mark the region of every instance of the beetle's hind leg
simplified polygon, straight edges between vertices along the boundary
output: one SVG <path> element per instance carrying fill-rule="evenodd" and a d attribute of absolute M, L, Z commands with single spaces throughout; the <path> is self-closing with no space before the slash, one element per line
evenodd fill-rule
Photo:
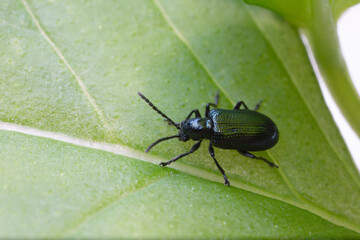
<path fill-rule="evenodd" d="M 189 152 L 184 153 L 177 156 L 173 158 L 169 161 L 165 162 L 161 162 L 159 165 L 164 167 L 165 166 L 166 166 L 176 161 L 181 158 L 194 152 L 199 148 L 202 141 L 201 140 L 199 141 L 193 145 Z"/>
<path fill-rule="evenodd" d="M 279 168 L 277 165 L 271 162 L 264 158 L 260 157 L 258 157 L 246 151 L 243 151 L 237 150 L 240 154 L 244 156 L 249 158 L 261 160 L 266 162 L 270 167 L 274 167 Z"/>
<path fill-rule="evenodd" d="M 230 186 L 230 182 L 228 180 L 224 170 L 217 161 L 215 157 L 214 149 L 213 148 L 210 142 L 209 147 L 209 149 L 208 149 L 211 156 L 214 160 L 216 165 L 217 166 L 219 170 L 222 174 L 224 178 L 225 182 L 224 184 L 228 186 Z"/>

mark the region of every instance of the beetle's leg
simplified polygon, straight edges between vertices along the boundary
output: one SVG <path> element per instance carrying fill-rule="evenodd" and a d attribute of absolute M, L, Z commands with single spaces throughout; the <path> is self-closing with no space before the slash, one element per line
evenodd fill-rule
<path fill-rule="evenodd" d="M 244 101 L 241 101 L 237 102 L 237 103 L 233 109 L 235 110 L 239 110 L 242 104 L 245 108 L 245 109 L 249 109 L 248 108 Z"/>
<path fill-rule="evenodd" d="M 195 113 L 195 117 L 201 117 L 201 115 L 198 109 L 193 109 L 195 110 L 192 110 L 188 116 L 187 116 L 185 120 L 186 120 L 190 119 L 191 115 Z M 168 122 L 168 125 L 174 125 L 167 119 L 165 119 L 163 120 Z M 177 123 L 175 123 L 179 125 L 181 124 Z"/>
<path fill-rule="evenodd" d="M 217 108 L 217 107 L 219 100 L 219 90 L 215 96 L 215 103 L 209 103 L 206 105 L 205 112 L 205 117 L 208 117 L 210 110 L 210 106 L 215 107 L 213 108 Z"/>
<path fill-rule="evenodd" d="M 198 109 L 193 109 L 195 110 L 192 110 L 188 116 L 187 116 L 185 120 L 191 119 L 190 118 L 193 113 L 195 113 L 195 117 L 201 117 L 201 115 Z"/>
<path fill-rule="evenodd" d="M 200 141 L 199 141 L 193 145 L 189 152 L 184 153 L 179 155 L 178 156 L 173 158 L 169 161 L 165 162 L 161 162 L 159 165 L 164 167 L 181 158 L 194 152 L 199 148 L 202 141 L 201 139 Z"/>
<path fill-rule="evenodd" d="M 246 157 L 248 157 L 254 159 L 262 160 L 269 164 L 270 167 L 274 167 L 279 168 L 277 165 L 271 162 L 264 158 L 260 157 L 258 157 L 246 151 L 243 151 L 237 150 L 240 154 Z"/>
<path fill-rule="evenodd" d="M 215 105 L 217 106 L 219 101 L 219 90 L 215 96 Z"/>
<path fill-rule="evenodd" d="M 215 108 L 218 106 L 213 103 L 209 103 L 206 105 L 205 112 L 205 117 L 208 117 L 210 110 L 210 106 L 213 106 Z"/>
<path fill-rule="evenodd" d="M 228 180 L 224 170 L 217 161 L 215 157 L 214 149 L 213 148 L 210 142 L 209 147 L 209 149 L 208 149 L 211 156 L 214 160 L 216 165 L 217 166 L 219 170 L 222 174 L 224 178 L 225 182 L 224 184 L 228 186 L 230 186 L 230 182 Z"/>
<path fill-rule="evenodd" d="M 260 106 L 263 101 L 264 100 L 260 100 L 256 105 L 254 109 L 254 111 L 257 111 L 258 110 Z"/>

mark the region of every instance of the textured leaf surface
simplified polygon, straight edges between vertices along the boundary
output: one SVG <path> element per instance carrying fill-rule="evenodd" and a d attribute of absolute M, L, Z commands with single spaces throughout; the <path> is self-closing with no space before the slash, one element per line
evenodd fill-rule
<path fill-rule="evenodd" d="M 75 237 L 182 237 L 186 236 L 209 237 L 300 237 L 319 238 L 360 237 L 351 230 L 360 231 L 360 199 L 359 176 L 322 99 L 305 52 L 294 29 L 271 13 L 248 6 L 238 1 L 121 1 L 89 2 L 85 1 L 25 2 L 2 1 L 0 11 L 0 39 L 2 70 L 0 74 L 0 121 L 16 124 L 21 132 L 25 125 L 42 131 L 42 138 L 1 130 L 0 195 L 0 236 Z M 234 151 L 215 149 L 217 158 L 226 171 L 233 187 L 227 188 L 222 185 L 222 179 L 204 145 L 195 153 L 170 166 L 180 170 L 160 167 L 142 160 L 157 163 L 189 150 L 192 143 L 180 143 L 174 140 L 155 147 L 149 155 L 141 152 L 159 137 L 175 134 L 176 130 L 169 126 L 137 96 L 136 91 L 142 92 L 175 121 L 182 121 L 193 108 L 204 109 L 207 102 L 211 102 L 217 90 L 220 90 L 220 108 L 230 108 L 239 100 L 243 100 L 250 106 L 254 106 L 260 99 L 264 100 L 260 110 L 276 122 L 280 130 L 280 140 L 277 146 L 269 151 L 256 153 L 280 165 L 279 169 L 272 169 L 262 162 L 245 159 Z M 62 134 L 91 143 L 95 141 L 126 149 L 120 155 L 51 140 Z"/>
<path fill-rule="evenodd" d="M 2 237 L 97 237 L 164 237 L 262 237 L 266 236 L 277 237 L 281 236 L 318 238 L 329 236 L 335 239 L 341 236 L 351 237 L 357 234 L 339 227 L 309 212 L 279 201 L 236 188 L 228 188 L 219 183 L 212 182 L 178 172 L 168 168 L 164 169 L 149 163 L 101 151 L 76 146 L 52 140 L 5 131 L 1 131 L 0 138 L 2 144 L 0 156 L 2 160 L 0 164 L 2 190 L 0 194 L 2 215 L 0 219 Z"/>

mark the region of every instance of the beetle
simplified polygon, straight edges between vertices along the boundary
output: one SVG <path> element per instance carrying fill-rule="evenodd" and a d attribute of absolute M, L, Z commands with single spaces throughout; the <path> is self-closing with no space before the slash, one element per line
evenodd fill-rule
<path fill-rule="evenodd" d="M 179 155 L 166 162 L 162 162 L 158 165 L 165 167 L 181 158 L 194 152 L 200 147 L 202 140 L 206 139 L 210 141 L 208 150 L 216 165 L 223 176 L 225 181 L 225 185 L 230 186 L 230 183 L 226 175 L 224 170 L 216 160 L 213 146 L 222 149 L 231 149 L 236 150 L 242 155 L 249 158 L 265 161 L 269 166 L 278 168 L 278 166 L 264 158 L 256 156 L 247 151 L 262 151 L 272 148 L 278 142 L 279 136 L 279 132 L 275 123 L 268 117 L 258 112 L 257 111 L 262 101 L 257 104 L 254 110 L 250 110 L 247 106 L 244 101 L 239 101 L 232 110 L 224 109 L 218 109 L 217 107 L 219 100 L 219 91 L 215 97 L 215 103 L 207 103 L 205 110 L 205 118 L 202 118 L 198 109 L 192 110 L 183 122 L 177 123 L 172 120 L 162 112 L 147 98 L 138 91 L 138 95 L 146 102 L 171 125 L 175 126 L 179 131 L 177 135 L 160 138 L 149 146 L 146 150 L 147 153 L 156 145 L 161 142 L 170 139 L 177 138 L 181 141 L 185 142 L 191 139 L 197 141 L 188 152 Z M 210 107 L 215 107 L 211 111 Z M 241 105 L 245 108 L 240 109 Z M 195 117 L 191 118 L 194 113 Z"/>

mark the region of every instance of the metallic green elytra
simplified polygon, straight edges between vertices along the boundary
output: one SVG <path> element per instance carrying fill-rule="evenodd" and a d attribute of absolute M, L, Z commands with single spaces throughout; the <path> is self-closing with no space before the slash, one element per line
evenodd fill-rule
<path fill-rule="evenodd" d="M 217 109 L 209 111 L 209 119 L 211 119 L 213 124 L 213 133 L 210 140 L 213 146 L 224 149 L 234 149 L 244 151 L 261 151 L 266 150 L 272 147 L 277 143 L 279 136 L 278 129 L 272 120 L 266 116 L 258 112 L 246 109 L 233 110 Z"/>
<path fill-rule="evenodd" d="M 279 136 L 279 132 L 277 127 L 271 119 L 263 114 L 257 112 L 261 102 L 257 104 L 254 110 L 249 110 L 244 101 L 239 101 L 232 110 L 222 109 L 217 109 L 219 94 L 215 95 L 215 103 L 207 103 L 205 110 L 205 118 L 202 118 L 198 109 L 192 110 L 185 120 L 180 123 L 176 123 L 169 118 L 150 102 L 145 96 L 138 92 L 139 96 L 149 104 L 153 109 L 179 130 L 177 135 L 161 138 L 156 141 L 147 148 L 146 152 L 159 143 L 163 141 L 175 138 L 185 142 L 191 139 L 197 141 L 189 151 L 171 159 L 170 161 L 160 163 L 161 166 L 166 166 L 179 159 L 196 151 L 200 146 L 202 140 L 206 139 L 210 141 L 208 150 L 216 165 L 223 176 L 225 181 L 225 185 L 230 185 L 224 170 L 219 164 L 215 157 L 213 146 L 223 149 L 231 149 L 236 150 L 242 155 L 249 158 L 262 160 L 269 164 L 269 166 L 278 168 L 278 166 L 264 158 L 255 156 L 247 151 L 262 151 L 273 147 L 278 142 Z M 215 109 L 210 110 L 210 106 L 214 107 Z M 195 113 L 195 118 L 190 117 Z M 243 105 L 245 109 L 239 109 Z"/>

